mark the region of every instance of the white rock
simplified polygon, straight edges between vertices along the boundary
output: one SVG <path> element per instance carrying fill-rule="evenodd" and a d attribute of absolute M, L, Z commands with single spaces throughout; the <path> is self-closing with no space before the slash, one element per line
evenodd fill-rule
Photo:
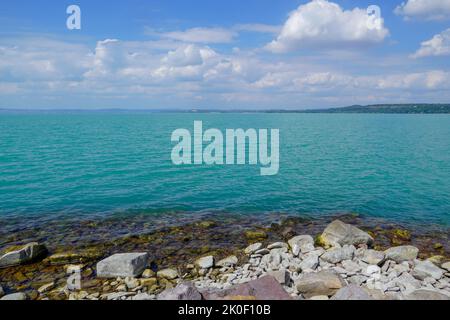
<path fill-rule="evenodd" d="M 288 248 L 288 245 L 286 243 L 282 242 L 275 242 L 277 243 L 273 243 L 267 246 L 267 249 L 271 250 L 274 249 Z"/>
<path fill-rule="evenodd" d="M 105 259 L 97 263 L 97 277 L 104 278 L 129 277 L 136 277 L 142 274 L 145 269 L 147 265 L 148 253 L 124 253 L 122 254 L 116 254 Z"/>
<path fill-rule="evenodd" d="M 387 260 L 392 260 L 396 262 L 397 263 L 401 263 L 405 261 L 411 261 L 416 259 L 418 255 L 419 251 L 419 249 L 413 246 L 397 246 L 399 247 L 394 247 L 387 249 L 384 253 Z"/>
<path fill-rule="evenodd" d="M 214 257 L 212 256 L 208 256 L 200 258 L 194 262 L 196 263 L 195 264 L 198 268 L 203 269 L 208 269 L 213 267 L 214 265 Z"/>
<path fill-rule="evenodd" d="M 344 260 L 352 260 L 356 249 L 355 248 L 354 246 L 347 246 L 347 245 L 341 248 L 333 248 L 325 252 L 321 257 L 324 261 L 335 264 L 340 262 Z"/>
<path fill-rule="evenodd" d="M 429 261 L 422 261 L 416 260 L 414 269 L 413 269 L 412 273 L 414 277 L 418 279 L 423 280 L 428 277 L 431 277 L 437 280 L 443 277 L 444 271 Z"/>
<path fill-rule="evenodd" d="M 450 271 L 450 262 L 447 262 L 443 264 L 442 263 L 441 268 L 442 268 L 448 271 L 449 273 Z"/>
<path fill-rule="evenodd" d="M 385 255 L 383 252 L 378 251 L 370 249 L 368 250 L 364 250 L 361 260 L 371 265 L 379 265 L 384 261 Z"/>
<path fill-rule="evenodd" d="M 216 266 L 219 267 L 234 267 L 238 262 L 238 258 L 235 256 L 230 256 L 223 259 L 216 263 Z"/>
<path fill-rule="evenodd" d="M 375 274 L 381 274 L 381 268 L 379 266 L 375 265 L 370 265 L 366 268 L 365 273 L 365 275 L 370 276 L 371 276 Z"/>
<path fill-rule="evenodd" d="M 254 253 L 258 250 L 262 248 L 262 243 L 255 243 L 253 244 L 248 246 L 244 251 L 245 254 L 249 255 Z"/>
<path fill-rule="evenodd" d="M 9 301 L 18 301 L 27 300 L 27 298 L 26 294 L 22 293 L 14 293 L 12 294 L 6 295 L 1 298 L 0 300 L 4 300 L 4 301 L 8 300 Z"/>
<path fill-rule="evenodd" d="M 320 239 L 324 245 L 328 246 L 345 245 L 358 245 L 369 244 L 373 243 L 373 238 L 367 233 L 363 231 L 352 225 L 346 224 L 339 220 L 336 220 L 329 224 L 326 228 L 320 237 Z"/>

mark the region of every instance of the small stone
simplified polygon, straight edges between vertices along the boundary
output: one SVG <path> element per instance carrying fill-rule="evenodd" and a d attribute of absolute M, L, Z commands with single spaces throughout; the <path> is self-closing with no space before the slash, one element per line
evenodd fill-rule
<path fill-rule="evenodd" d="M 262 243 L 255 243 L 253 244 L 248 246 L 244 251 L 245 254 L 249 255 L 254 253 L 260 249 L 262 248 Z"/>
<path fill-rule="evenodd" d="M 48 251 L 45 245 L 36 242 L 32 242 L 20 247 L 11 248 L 7 253 L 0 257 L 0 268 L 12 267 L 13 266 L 21 265 L 36 261 L 42 258 L 44 258 Z"/>
<path fill-rule="evenodd" d="M 329 297 L 325 295 L 317 295 L 319 296 L 314 296 L 308 299 L 311 300 L 322 301 L 329 300 Z"/>
<path fill-rule="evenodd" d="M 213 267 L 214 265 L 214 257 L 212 256 L 208 256 L 200 258 L 194 262 L 196 263 L 195 264 L 198 268 L 203 269 L 208 269 Z"/>
<path fill-rule="evenodd" d="M 97 277 L 102 278 L 130 277 L 136 277 L 142 274 L 145 269 L 147 265 L 148 253 L 124 253 L 122 254 L 116 254 L 105 259 L 97 263 Z"/>
<path fill-rule="evenodd" d="M 388 249 L 384 252 L 387 260 L 392 260 L 396 262 L 396 263 L 400 263 L 406 261 L 411 261 L 417 258 L 419 251 L 419 249 L 413 246 L 399 246 L 397 247 L 393 247 Z"/>
<path fill-rule="evenodd" d="M 230 256 L 223 259 L 216 263 L 216 266 L 219 267 L 234 267 L 238 262 L 238 258 L 235 256 Z"/>
<path fill-rule="evenodd" d="M 299 265 L 299 266 L 303 271 L 308 270 L 316 270 L 319 264 L 319 256 L 315 254 L 311 253 L 309 253 L 303 260 Z"/>
<path fill-rule="evenodd" d="M 288 241 L 289 246 L 290 246 L 294 256 L 298 256 L 300 252 L 302 253 L 306 253 L 314 250 L 314 238 L 309 235 L 301 235 L 293 238 Z"/>
<path fill-rule="evenodd" d="M 268 236 L 266 232 L 262 231 L 246 231 L 245 233 L 245 237 L 249 240 L 257 240 L 266 239 Z"/>
<path fill-rule="evenodd" d="M 370 276 L 371 276 L 375 274 L 381 274 L 381 268 L 379 266 L 375 265 L 370 265 L 366 268 L 365 273 L 365 275 Z"/>
<path fill-rule="evenodd" d="M 41 294 L 53 289 L 55 286 L 55 282 L 51 282 L 51 283 L 46 284 L 40 287 L 37 291 Z"/>
<path fill-rule="evenodd" d="M 369 295 L 367 291 L 358 286 L 353 284 L 345 287 L 339 290 L 331 299 L 332 300 L 373 300 L 373 298 Z"/>
<path fill-rule="evenodd" d="M 141 293 L 139 294 L 138 294 L 133 297 L 132 296 L 132 300 L 139 301 L 143 301 L 154 300 L 155 298 L 155 296 L 154 295 L 150 295 L 146 293 Z"/>
<path fill-rule="evenodd" d="M 423 280 L 428 277 L 431 277 L 437 280 L 438 280 L 443 277 L 444 271 L 429 261 L 420 261 L 416 260 L 415 266 L 412 272 L 413 276 L 418 279 Z"/>
<path fill-rule="evenodd" d="M 6 295 L 1 298 L 0 300 L 7 301 L 20 301 L 27 300 L 27 295 L 23 293 L 14 293 L 12 294 Z"/>
<path fill-rule="evenodd" d="M 282 242 L 275 242 L 277 243 L 273 243 L 267 246 L 268 251 L 269 250 L 285 248 L 288 248 L 288 245 L 286 243 Z"/>
<path fill-rule="evenodd" d="M 450 271 L 450 262 L 447 262 L 443 264 L 442 263 L 441 268 L 442 268 L 448 271 L 449 273 Z"/>
<path fill-rule="evenodd" d="M 174 269 L 167 268 L 169 269 L 164 269 L 160 271 L 157 272 L 157 276 L 160 278 L 171 280 L 178 278 L 178 272 Z"/>
<path fill-rule="evenodd" d="M 140 286 L 140 284 L 139 280 L 130 277 L 126 277 L 124 281 L 125 281 L 125 284 L 129 290 L 132 290 Z"/>
<path fill-rule="evenodd" d="M 144 270 L 144 271 L 142 275 L 142 278 L 152 278 L 156 276 L 156 274 L 153 270 L 149 269 L 148 269 Z"/>

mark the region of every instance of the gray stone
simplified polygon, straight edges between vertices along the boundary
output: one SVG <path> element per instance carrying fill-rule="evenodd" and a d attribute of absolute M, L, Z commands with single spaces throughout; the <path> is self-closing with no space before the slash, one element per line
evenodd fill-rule
<path fill-rule="evenodd" d="M 288 245 L 286 243 L 282 242 L 275 242 L 277 243 L 273 243 L 267 246 L 267 249 L 271 250 L 274 249 L 288 248 Z"/>
<path fill-rule="evenodd" d="M 216 263 L 216 266 L 219 267 L 234 267 L 238 262 L 238 258 L 235 256 L 230 256 L 223 259 Z"/>
<path fill-rule="evenodd" d="M 104 278 L 129 277 L 136 277 L 142 274 L 145 269 L 147 265 L 148 253 L 124 253 L 122 254 L 116 254 L 109 257 L 97 263 L 97 277 Z"/>
<path fill-rule="evenodd" d="M 178 278 L 178 274 L 177 270 L 171 269 L 167 268 L 169 269 L 164 269 L 160 271 L 157 272 L 157 277 L 166 279 L 170 280 L 174 280 L 174 279 Z"/>
<path fill-rule="evenodd" d="M 302 253 L 306 253 L 314 250 L 314 239 L 309 235 L 301 235 L 293 238 L 288 241 L 289 246 L 290 246 L 294 256 L 298 256 L 300 252 Z"/>
<path fill-rule="evenodd" d="M 26 294 L 22 293 L 14 293 L 12 294 L 6 295 L 1 298 L 0 300 L 2 300 L 7 301 L 5 300 L 12 301 L 19 301 L 27 300 L 27 298 Z"/>
<path fill-rule="evenodd" d="M 196 260 L 195 263 L 196 266 L 201 269 L 208 269 L 213 267 L 214 265 L 214 257 L 212 256 L 205 256 L 207 257 L 203 257 Z"/>
<path fill-rule="evenodd" d="M 371 265 L 381 265 L 383 262 L 385 258 L 385 254 L 382 252 L 370 249 L 366 250 L 364 250 L 361 260 Z"/>
<path fill-rule="evenodd" d="M 303 275 L 296 283 L 297 290 L 307 298 L 320 295 L 325 295 L 330 296 L 334 295 L 337 291 L 345 286 L 345 283 L 342 278 L 338 275 L 334 273 L 327 271 L 321 271 L 317 273 L 311 273 Z"/>
<path fill-rule="evenodd" d="M 255 243 L 250 245 L 244 250 L 244 252 L 245 254 L 250 255 L 256 252 L 257 251 L 262 248 L 262 243 Z"/>
<path fill-rule="evenodd" d="M 413 276 L 418 279 L 423 280 L 428 277 L 435 278 L 433 279 L 439 280 L 444 274 L 444 270 L 443 270 L 432 263 L 433 262 L 427 261 L 418 261 L 418 259 L 415 263 L 415 266 L 412 272 Z"/>
<path fill-rule="evenodd" d="M 308 270 L 316 270 L 319 264 L 319 257 L 317 254 L 309 253 L 311 254 L 307 254 L 303 260 L 299 265 L 299 266 L 303 271 Z"/>
<path fill-rule="evenodd" d="M 409 294 L 405 296 L 405 300 L 450 300 L 450 297 L 442 293 L 436 291 L 424 289 L 419 289 L 421 290 L 416 290 Z"/>
<path fill-rule="evenodd" d="M 373 300 L 373 299 L 365 290 L 360 287 L 356 285 L 352 284 L 341 289 L 330 299 L 333 300 Z"/>
<path fill-rule="evenodd" d="M 418 255 L 419 251 L 419 249 L 413 246 L 400 246 L 396 247 L 388 248 L 385 252 L 384 251 L 386 260 L 392 260 L 396 262 L 396 263 L 400 263 L 406 261 L 411 261 L 416 259 Z"/>
<path fill-rule="evenodd" d="M 344 245 L 361 245 L 365 244 L 369 245 L 373 243 L 373 238 L 367 233 L 352 225 L 346 224 L 339 220 L 336 220 L 329 224 L 326 228 L 322 234 L 319 239 L 322 244 L 326 246 L 336 246 L 336 244 L 343 246 Z"/>
<path fill-rule="evenodd" d="M 288 271 L 284 269 L 280 269 L 282 270 L 275 271 L 271 271 L 267 273 L 270 276 L 274 277 L 277 281 L 279 283 L 283 285 L 291 283 L 290 282 L 290 275 Z"/>
<path fill-rule="evenodd" d="M 442 263 L 441 268 L 442 268 L 450 272 L 450 262 L 447 262 L 443 264 Z"/>
<path fill-rule="evenodd" d="M 350 274 L 355 274 L 361 271 L 362 267 L 357 263 L 351 260 L 345 260 L 343 261 L 342 262 L 342 267 Z"/>
<path fill-rule="evenodd" d="M 202 296 L 193 283 L 189 282 L 185 282 L 178 285 L 177 287 L 163 291 L 158 297 L 158 300 L 187 301 L 198 300 L 202 300 Z"/>
<path fill-rule="evenodd" d="M 16 250 L 7 253 L 0 257 L 0 268 L 3 268 L 20 265 L 36 261 L 41 258 L 45 257 L 48 251 L 45 245 L 34 242 L 25 245 Z"/>
<path fill-rule="evenodd" d="M 3 289 L 1 285 L 0 288 L 0 298 L 4 296 L 4 294 L 5 294 Z"/>
<path fill-rule="evenodd" d="M 329 250 L 324 253 L 321 257 L 324 261 L 335 264 L 340 262 L 344 260 L 352 260 L 354 255 L 355 250 L 355 246 L 345 246 L 341 248 L 334 248 Z"/>
<path fill-rule="evenodd" d="M 139 294 L 138 294 L 131 298 L 133 299 L 131 300 L 142 301 L 154 300 L 154 296 L 150 295 L 146 293 L 141 293 Z"/>

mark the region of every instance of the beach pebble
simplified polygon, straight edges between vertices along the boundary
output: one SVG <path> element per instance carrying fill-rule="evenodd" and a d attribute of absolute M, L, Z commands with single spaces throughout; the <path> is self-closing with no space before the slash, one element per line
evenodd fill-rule
<path fill-rule="evenodd" d="M 262 248 L 262 243 L 255 243 L 253 244 L 248 246 L 244 251 L 245 254 L 249 255 L 254 253 L 258 250 Z"/>
<path fill-rule="evenodd" d="M 0 300 L 4 300 L 5 301 L 7 300 L 12 301 L 27 300 L 27 295 L 23 293 L 14 293 L 12 294 L 6 295 L 1 298 Z"/>
<path fill-rule="evenodd" d="M 174 269 L 168 268 L 157 272 L 157 277 L 160 278 L 171 280 L 178 278 L 178 271 Z"/>
<path fill-rule="evenodd" d="M 212 256 L 205 256 L 207 257 L 203 257 L 196 260 L 195 263 L 196 266 L 201 269 L 208 269 L 213 267 L 214 265 L 214 257 Z"/>

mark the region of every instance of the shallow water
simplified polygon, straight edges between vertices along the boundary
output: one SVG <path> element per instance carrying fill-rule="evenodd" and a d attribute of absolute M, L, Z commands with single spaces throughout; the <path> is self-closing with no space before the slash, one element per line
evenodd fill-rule
<path fill-rule="evenodd" d="M 366 216 L 426 225 L 432 223 L 449 226 L 450 222 L 450 115 L 302 114 L 170 114 L 130 112 L 64 113 L 49 112 L 45 113 L 0 113 L 0 215 L 5 219 L 37 215 L 48 217 L 65 215 L 81 219 L 113 212 L 135 213 L 144 211 L 161 212 L 176 210 L 193 213 L 211 211 L 243 213 L 274 212 L 314 216 L 345 212 L 357 212 Z M 275 176 L 260 176 L 259 166 L 173 166 L 170 156 L 173 145 L 170 140 L 172 131 L 178 128 L 186 128 L 192 131 L 194 120 L 202 120 L 204 128 L 245 128 L 280 128 L 280 173 Z"/>

